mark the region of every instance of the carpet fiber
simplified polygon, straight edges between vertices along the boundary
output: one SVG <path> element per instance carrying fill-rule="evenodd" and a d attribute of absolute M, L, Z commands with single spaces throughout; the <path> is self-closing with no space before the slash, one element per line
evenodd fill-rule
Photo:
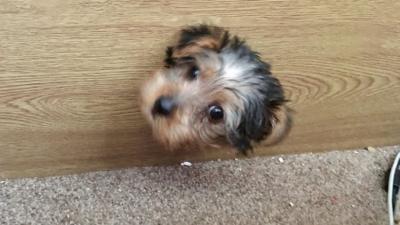
<path fill-rule="evenodd" d="M 341 151 L 316 154 L 308 154 L 226 161 L 215 161 L 195 164 L 190 167 L 156 167 L 134 168 L 125 170 L 91 173 L 69 176 L 12 180 L 0 181 L 0 223 L 13 225 L 22 224 L 38 224 L 43 225 L 66 224 L 113 224 L 117 225 L 148 224 L 172 225 L 181 224 L 269 224 L 330 225 L 355 224 L 372 225 L 387 224 L 386 193 L 383 188 L 385 175 L 400 147 L 386 147 L 373 150 Z"/>

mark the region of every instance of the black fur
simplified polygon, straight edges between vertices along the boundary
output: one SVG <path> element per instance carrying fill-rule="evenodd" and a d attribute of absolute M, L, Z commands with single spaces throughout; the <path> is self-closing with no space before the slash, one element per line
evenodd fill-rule
<path fill-rule="evenodd" d="M 257 53 L 252 51 L 249 47 L 245 45 L 245 42 L 236 37 L 232 41 L 228 47 L 234 49 L 238 56 L 244 60 L 249 60 L 258 66 L 250 73 L 253 76 L 259 76 L 257 80 L 261 83 L 254 83 L 254 88 L 257 88 L 259 93 L 262 95 L 260 99 L 247 99 L 240 123 L 236 130 L 230 131 L 228 138 L 232 145 L 238 149 L 238 150 L 246 155 L 248 150 L 252 150 L 251 142 L 259 142 L 265 139 L 266 136 L 269 135 L 272 129 L 271 120 L 275 118 L 274 111 L 285 102 L 284 92 L 279 81 L 271 75 L 269 64 L 262 61 Z"/>
<path fill-rule="evenodd" d="M 242 115 L 239 125 L 236 130 L 232 130 L 228 136 L 228 139 L 232 144 L 235 147 L 242 153 L 246 154 L 248 150 L 252 150 L 251 142 L 259 142 L 265 139 L 266 136 L 270 134 L 271 130 L 272 130 L 271 121 L 275 117 L 274 112 L 277 106 L 281 105 L 284 101 L 283 94 L 282 90 L 278 88 L 275 92 L 270 94 L 265 95 L 265 98 L 263 102 L 250 101 L 245 105 L 245 109 Z"/>
<path fill-rule="evenodd" d="M 222 49 L 228 45 L 230 41 L 230 35 L 228 31 L 224 31 L 224 32 L 221 42 L 219 51 L 221 49 Z"/>
<path fill-rule="evenodd" d="M 176 61 L 176 59 L 172 57 L 174 49 L 175 48 L 179 49 L 182 48 L 186 47 L 187 45 L 200 38 L 213 35 L 213 32 L 218 29 L 222 29 L 216 27 L 210 26 L 203 24 L 196 26 L 190 26 L 185 28 L 181 30 L 179 39 L 178 40 L 177 45 L 173 47 L 171 46 L 167 47 L 165 56 L 164 61 L 166 67 L 170 67 L 175 65 Z M 216 49 L 216 51 L 218 51 L 223 48 L 227 46 L 230 43 L 232 43 L 229 32 L 227 31 L 223 31 L 223 32 L 220 45 L 220 49 Z"/>
<path fill-rule="evenodd" d="M 245 41 L 236 36 L 233 36 L 229 43 L 228 47 L 232 49 L 237 51 L 238 54 L 243 54 L 247 53 L 247 55 L 250 51 L 250 49 L 246 46 L 245 45 Z"/>
<path fill-rule="evenodd" d="M 181 31 L 181 33 L 180 37 L 178 41 L 178 48 L 184 47 L 188 45 L 191 42 L 205 36 L 209 36 L 212 35 L 212 27 L 204 24 L 196 26 L 191 26 L 186 28 Z"/>
<path fill-rule="evenodd" d="M 170 46 L 166 48 L 165 56 L 164 61 L 166 67 L 169 67 L 175 65 L 175 61 L 172 56 L 173 54 L 173 47 Z"/>

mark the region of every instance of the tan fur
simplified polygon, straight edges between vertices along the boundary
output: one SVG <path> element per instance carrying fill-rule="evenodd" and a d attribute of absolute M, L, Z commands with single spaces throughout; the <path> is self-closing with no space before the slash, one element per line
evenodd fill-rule
<path fill-rule="evenodd" d="M 179 49 L 179 48 L 174 51 L 173 57 L 177 58 L 192 55 L 205 50 L 203 49 L 209 49 L 214 50 L 219 48 L 220 44 L 219 40 L 215 39 L 215 37 L 204 37 L 192 42 L 190 45 L 185 47 L 186 48 Z"/>
<path fill-rule="evenodd" d="M 269 145 L 273 145 L 281 141 L 288 134 L 291 127 L 291 123 L 292 123 L 289 110 L 286 106 L 280 106 L 275 111 L 275 117 L 271 120 L 272 126 L 272 131 L 264 143 L 264 144 Z"/>

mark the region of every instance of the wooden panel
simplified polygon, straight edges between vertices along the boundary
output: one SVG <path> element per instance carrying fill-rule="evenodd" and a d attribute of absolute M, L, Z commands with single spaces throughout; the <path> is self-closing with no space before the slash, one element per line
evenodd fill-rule
<path fill-rule="evenodd" d="M 139 85 L 161 62 L 165 45 L 180 26 L 190 23 L 207 22 L 227 27 L 234 33 L 241 35 L 273 65 L 273 71 L 282 81 L 296 111 L 294 129 L 287 140 L 274 148 L 257 148 L 256 155 L 353 148 L 371 145 L 391 145 L 400 143 L 400 0 L 378 1 L 358 0 L 323 1 L 257 0 L 252 1 L 228 0 L 207 1 L 159 0 L 154 1 L 100 0 L 53 0 L 45 1 L 23 0 L 1 0 L 0 8 L 0 177 L 40 176 L 133 166 L 168 164 L 185 159 L 200 160 L 235 157 L 234 153 L 224 150 L 200 152 L 168 153 L 157 146 L 151 138 L 149 129 L 139 113 L 137 102 Z"/>

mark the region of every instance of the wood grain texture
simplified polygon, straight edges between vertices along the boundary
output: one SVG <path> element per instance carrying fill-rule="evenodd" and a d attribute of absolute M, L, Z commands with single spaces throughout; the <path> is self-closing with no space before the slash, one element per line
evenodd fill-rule
<path fill-rule="evenodd" d="M 251 46 L 273 65 L 273 73 L 280 78 L 291 101 L 290 105 L 296 111 L 294 129 L 284 143 L 271 148 L 261 147 L 255 150 L 257 155 L 278 154 L 352 148 L 370 145 L 392 145 L 400 142 L 400 1 L 394 0 L 379 1 L 359 0 L 321 1 L 257 0 L 244 2 L 237 0 L 197 1 L 170 0 L 143 1 L 113 0 L 59 0 L 45 1 L 23 0 L 1 0 L 0 8 L 0 177 L 41 176 L 134 166 L 170 164 L 183 160 L 204 160 L 235 157 L 234 153 L 226 150 L 174 153 L 166 152 L 152 140 L 149 129 L 139 112 L 137 101 L 140 84 L 161 63 L 164 49 L 170 38 L 182 25 L 205 22 L 223 26 L 246 38 Z"/>

